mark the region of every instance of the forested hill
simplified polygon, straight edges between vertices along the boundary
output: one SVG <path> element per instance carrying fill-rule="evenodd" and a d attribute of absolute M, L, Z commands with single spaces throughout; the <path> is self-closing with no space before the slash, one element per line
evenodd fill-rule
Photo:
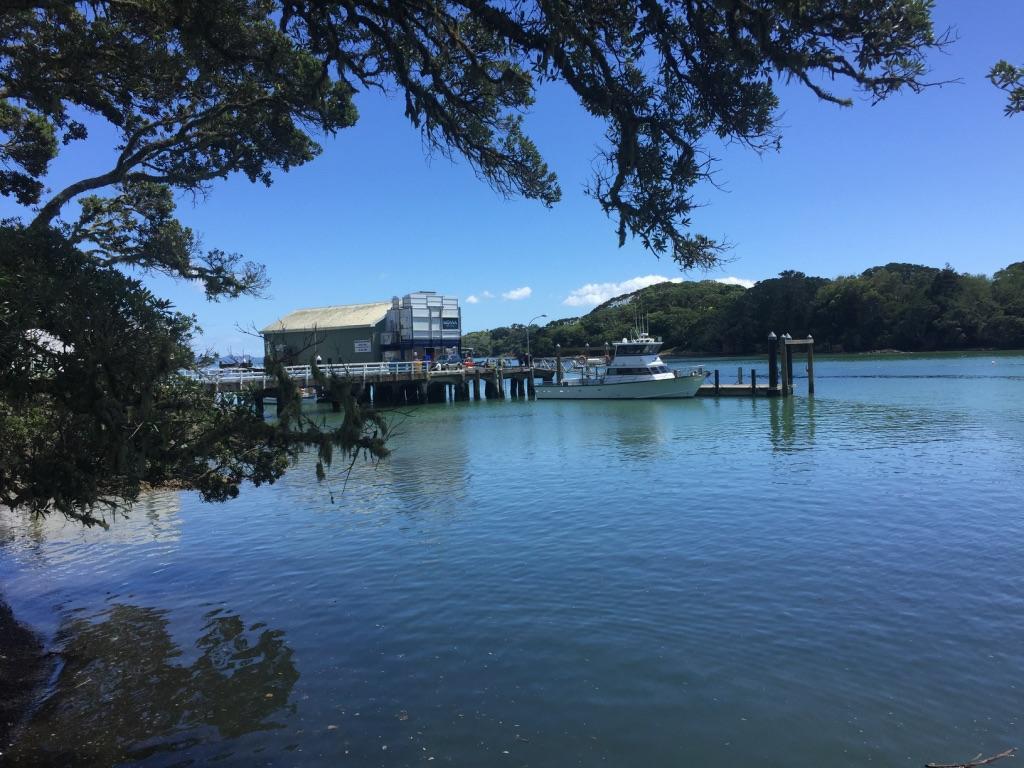
<path fill-rule="evenodd" d="M 887 349 L 910 351 L 952 350 L 983 347 L 1024 348 L 1024 262 L 1016 262 L 991 276 L 962 274 L 952 270 L 900 263 L 870 268 L 859 275 L 827 279 L 788 270 L 749 289 L 710 281 L 663 283 L 614 298 L 581 317 L 556 320 L 530 331 L 533 355 L 552 355 L 557 343 L 568 353 L 589 344 L 595 346 L 632 334 L 637 309 L 648 317 L 651 335 L 663 337 L 665 348 L 681 353 L 708 354 L 744 354 L 764 351 L 769 330 L 802 338 L 812 333 L 820 350 L 853 352 Z M 524 351 L 525 327 L 517 325 L 464 335 L 462 344 L 482 355 Z"/>

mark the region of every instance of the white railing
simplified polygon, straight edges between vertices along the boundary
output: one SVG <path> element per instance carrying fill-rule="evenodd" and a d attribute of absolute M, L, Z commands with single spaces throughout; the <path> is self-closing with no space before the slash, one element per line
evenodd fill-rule
<path fill-rule="evenodd" d="M 350 380 L 360 380 L 387 375 L 466 370 L 473 370 L 458 364 L 435 363 L 429 368 L 427 363 L 420 361 L 403 361 L 399 362 L 388 362 L 323 364 L 318 367 L 325 376 L 333 375 Z M 263 387 L 273 383 L 273 378 L 264 371 L 257 369 L 211 369 L 187 374 L 192 378 L 209 383 L 242 386 L 247 384 L 260 383 Z M 303 386 L 313 386 L 315 383 L 310 365 L 284 366 L 289 377 L 300 381 Z M 512 364 L 504 367 L 515 367 L 514 361 L 505 361 Z"/>

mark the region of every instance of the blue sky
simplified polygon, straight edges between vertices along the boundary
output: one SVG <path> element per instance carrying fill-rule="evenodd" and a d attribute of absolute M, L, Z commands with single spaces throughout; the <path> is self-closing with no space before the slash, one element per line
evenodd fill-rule
<path fill-rule="evenodd" d="M 304 167 L 277 174 L 270 189 L 238 177 L 216 185 L 205 200 L 180 199 L 182 219 L 202 235 L 204 245 L 239 252 L 266 265 L 272 282 L 269 297 L 209 304 L 193 285 L 151 278 L 154 289 L 200 319 L 204 344 L 223 352 L 259 351 L 259 341 L 236 330 L 236 325 L 261 327 L 295 308 L 382 300 L 416 290 L 433 290 L 460 297 L 466 331 L 522 322 L 542 313 L 553 319 L 586 313 L 596 300 L 660 278 L 760 280 L 787 268 L 830 277 L 893 261 L 906 261 L 987 274 L 1024 257 L 1024 117 L 1003 117 L 1004 96 L 984 79 L 988 69 L 999 57 L 1024 64 L 1024 4 L 1020 0 L 942 1 L 936 11 L 936 27 L 952 26 L 960 38 L 947 52 L 932 55 L 932 80 L 963 80 L 919 94 L 902 94 L 874 107 L 862 99 L 850 110 L 823 103 L 796 85 L 781 88 L 782 150 L 761 156 L 739 147 L 714 147 L 720 190 L 707 184 L 696 192 L 704 206 L 693 215 L 694 229 L 734 244 L 721 270 L 681 274 L 671 261 L 657 258 L 632 241 L 619 249 L 612 223 L 583 192 L 603 131 L 562 86 L 545 88 L 528 120 L 528 129 L 563 185 L 563 200 L 550 210 L 535 202 L 500 198 L 465 163 L 425 154 L 420 137 L 402 116 L 402 102 L 367 94 L 357 101 L 361 115 L 358 125 L 324 141 L 322 157 Z M 90 144 L 64 156 L 53 169 L 52 187 L 106 169 L 103 131 L 94 131 Z M 10 201 L 2 202 L 0 216 L 19 213 Z"/>

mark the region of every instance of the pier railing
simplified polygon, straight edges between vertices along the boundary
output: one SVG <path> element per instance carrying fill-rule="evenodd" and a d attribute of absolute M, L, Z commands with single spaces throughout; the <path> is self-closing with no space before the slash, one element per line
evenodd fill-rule
<path fill-rule="evenodd" d="M 450 375 L 462 372 L 468 375 L 475 371 L 482 373 L 495 370 L 495 360 L 483 365 L 468 366 L 452 363 L 427 363 L 423 361 L 405 361 L 387 362 L 321 364 L 318 369 L 326 376 L 335 376 L 352 381 L 377 381 L 383 378 L 405 375 L 414 378 Z M 274 387 L 273 378 L 265 370 L 224 368 L 226 369 L 210 369 L 187 373 L 190 377 L 210 385 L 242 388 L 248 385 L 259 385 L 264 388 Z M 311 386 L 315 384 L 312 366 L 308 365 L 283 366 L 286 374 L 302 386 Z M 502 359 L 499 367 L 503 374 L 519 374 L 527 372 L 529 368 L 517 366 L 514 359 Z M 553 361 L 550 365 L 536 365 L 537 371 L 554 370 Z"/>

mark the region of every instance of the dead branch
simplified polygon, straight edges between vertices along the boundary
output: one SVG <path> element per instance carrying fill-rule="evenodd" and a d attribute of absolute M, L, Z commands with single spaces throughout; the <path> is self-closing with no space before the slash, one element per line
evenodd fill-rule
<path fill-rule="evenodd" d="M 942 764 L 944 763 L 927 763 L 925 768 L 974 768 L 977 766 L 987 765 L 1000 759 L 1014 756 L 1017 748 L 1011 748 L 1002 752 L 983 759 L 981 752 L 969 761 L 960 763 Z"/>

